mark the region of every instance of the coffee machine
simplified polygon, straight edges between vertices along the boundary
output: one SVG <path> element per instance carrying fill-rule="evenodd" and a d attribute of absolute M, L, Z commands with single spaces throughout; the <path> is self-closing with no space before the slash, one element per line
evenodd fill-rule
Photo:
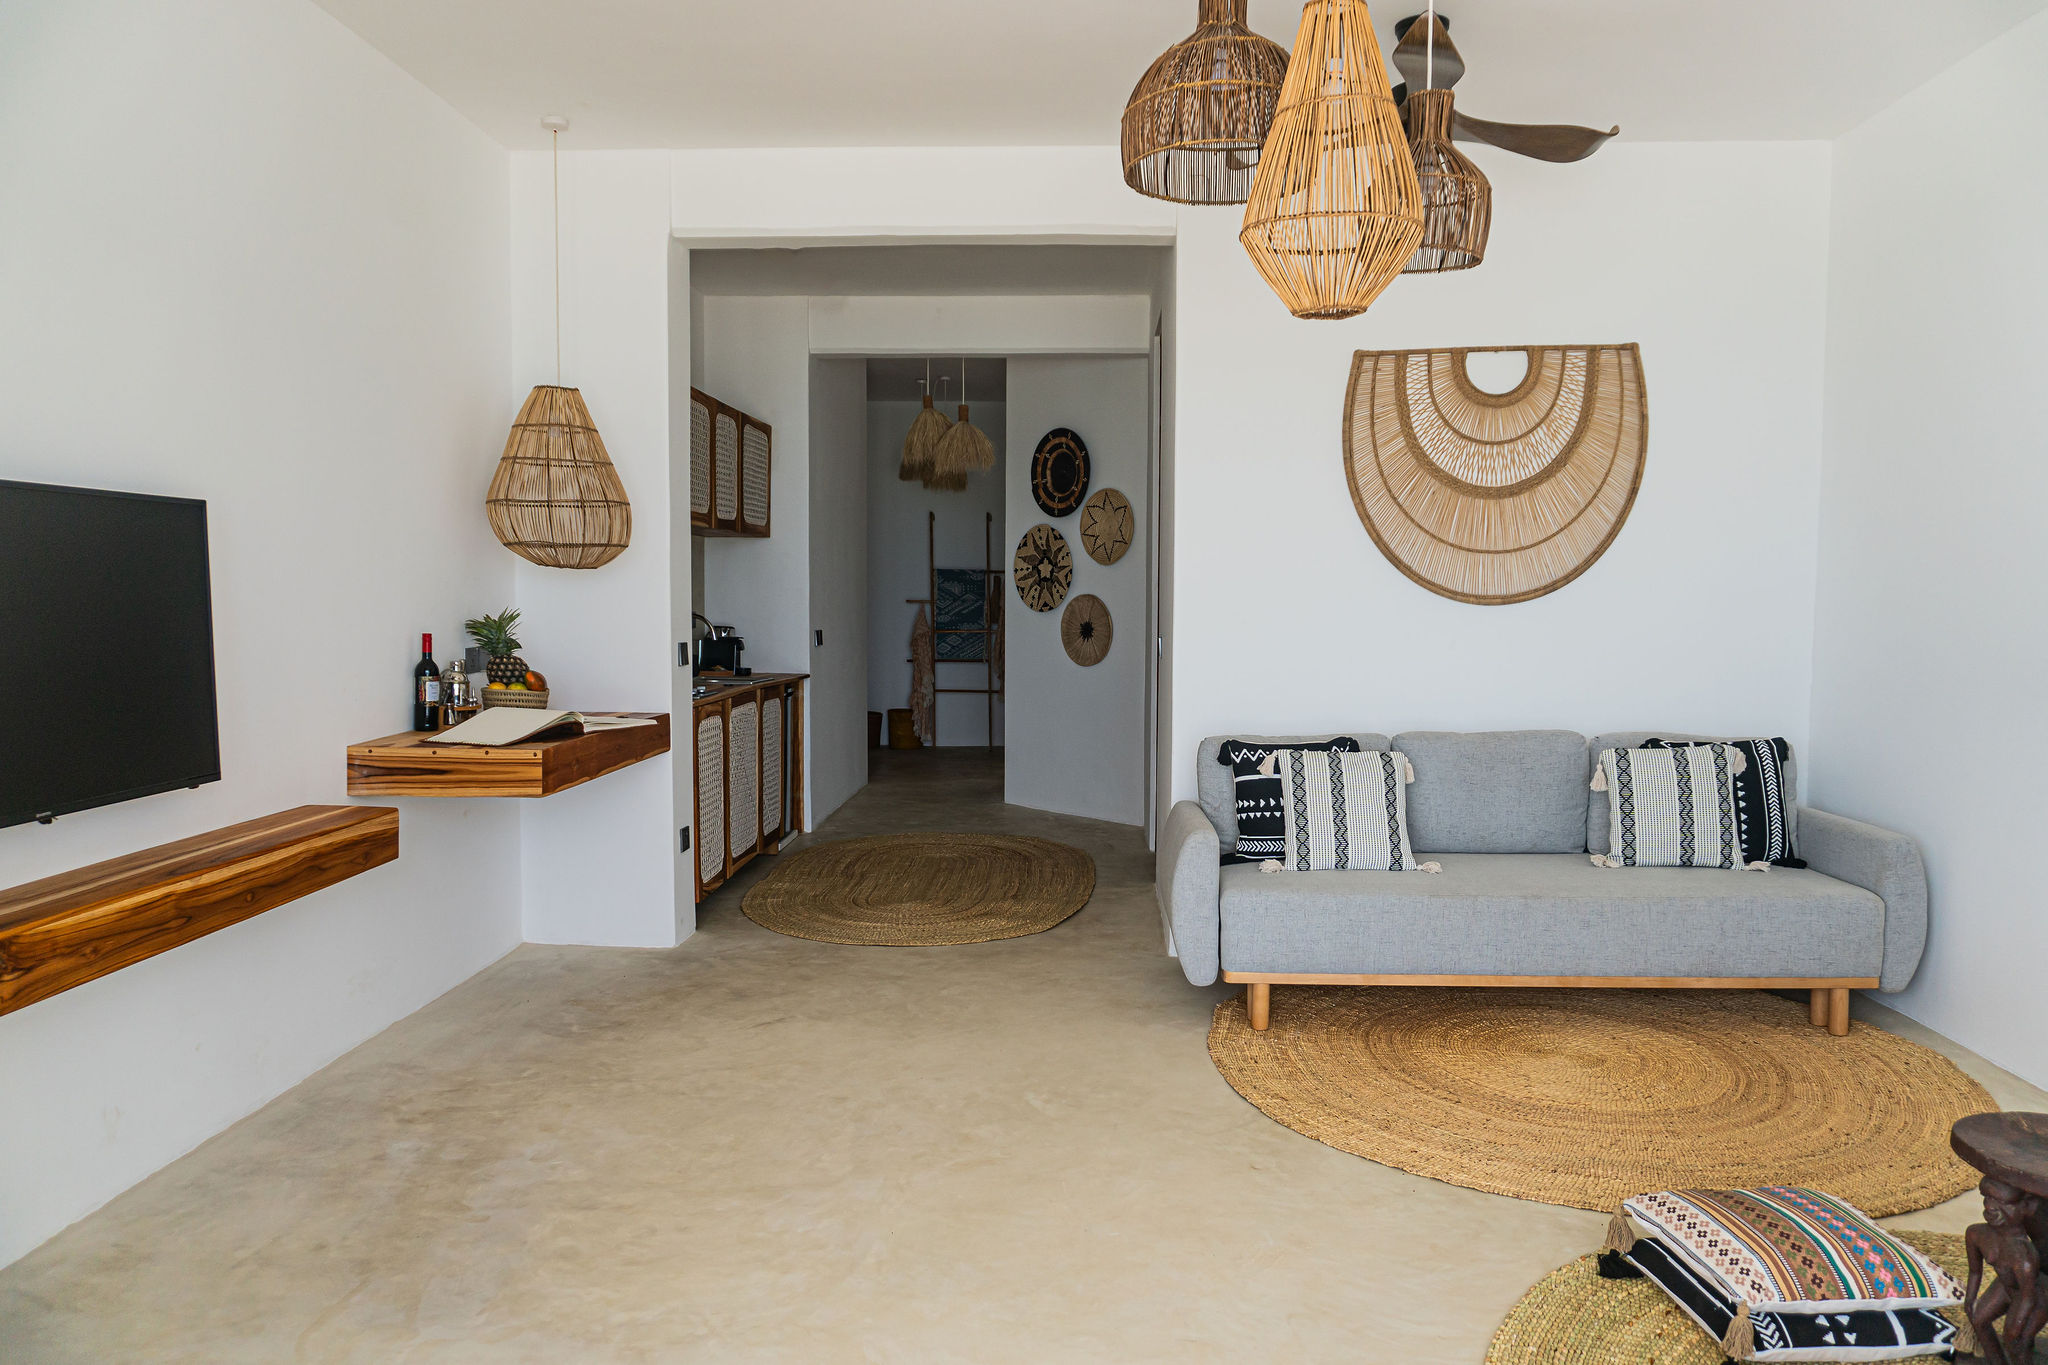
<path fill-rule="evenodd" d="M 710 672 L 727 673 L 737 676 L 745 676 L 749 671 L 741 663 L 745 642 L 732 625 L 714 625 L 706 621 L 710 634 L 696 641 L 695 672 L 699 674 Z"/>

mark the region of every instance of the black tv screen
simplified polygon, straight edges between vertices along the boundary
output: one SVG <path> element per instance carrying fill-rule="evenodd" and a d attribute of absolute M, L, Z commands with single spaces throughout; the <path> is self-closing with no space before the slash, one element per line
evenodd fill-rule
<path fill-rule="evenodd" d="M 220 779 L 206 506 L 200 501 L 0 481 L 0 699 L 13 716 L 0 743 L 0 826 L 20 824 Z"/>

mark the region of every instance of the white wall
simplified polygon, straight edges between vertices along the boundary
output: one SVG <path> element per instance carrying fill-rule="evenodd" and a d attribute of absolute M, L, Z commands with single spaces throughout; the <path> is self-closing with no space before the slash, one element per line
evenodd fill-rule
<path fill-rule="evenodd" d="M 1825 144 L 1617 144 L 1584 163 L 1559 166 L 1473 148 L 1495 189 L 1495 218 L 1486 265 L 1469 273 L 1400 279 L 1362 318 L 1333 324 L 1294 321 L 1244 260 L 1233 213 L 1185 215 L 1176 256 L 1177 350 L 1173 498 L 1174 560 L 1173 795 L 1193 797 L 1195 746 L 1204 735 L 1236 731 L 1664 727 L 1806 738 L 1818 485 L 1829 157 Z M 1604 557 L 1576 582 L 1547 598 L 1503 608 L 1459 604 L 1412 585 L 1377 551 L 1355 513 L 1342 470 L 1341 413 L 1353 351 L 1399 347 L 1632 341 L 1641 343 L 1650 411 L 1648 466 L 1631 518 Z"/>
<path fill-rule="evenodd" d="M 2048 960 L 2048 923 L 2039 912 L 2038 836 L 2048 808 L 2024 761 L 2048 741 L 2040 690 L 2048 669 L 2048 546 L 2040 510 L 2048 503 L 2048 258 L 2039 249 L 2048 193 L 2037 170 L 2048 133 L 2040 76 L 2048 67 L 2048 15 L 2023 24 L 1836 143 L 1811 785 L 1816 804 L 1908 832 L 1922 843 L 1932 890 L 1932 935 L 1916 983 L 1890 1003 L 2001 1065 L 2048 1085 L 2048 1028 L 2043 1028 L 2040 964 Z M 1953 112 L 1970 109 L 1970 133 L 1955 136 Z"/>
<path fill-rule="evenodd" d="M 405 728 L 418 632 L 433 630 L 443 660 L 457 647 L 460 621 L 512 597 L 515 560 L 492 540 L 480 504 L 517 403 L 507 375 L 507 160 L 502 150 L 312 4 L 256 0 L 15 0 L 0 14 L 0 477 L 200 497 L 209 502 L 224 781 L 0 832 L 0 886 L 56 873 L 301 804 L 344 802 L 344 746 Z M 505 803 L 403 801 L 399 861 L 0 1019 L 0 1263 L 6 1262 L 509 950 L 520 939 L 517 811 Z"/>
<path fill-rule="evenodd" d="M 1041 614 L 1027 609 L 1012 587 L 1005 605 L 1008 724 L 1004 800 L 1015 804 L 1126 824 L 1144 822 L 1147 560 L 1151 550 L 1145 536 L 1149 448 L 1148 421 L 1149 357 L 1011 357 L 1008 368 L 1007 552 L 1035 525 L 1047 521 L 1066 538 L 1075 564 L 1069 598 L 1091 592 L 1107 605 L 1114 629 L 1111 648 L 1102 662 L 1084 668 L 1067 657 L 1060 635 L 1064 606 Z M 1137 526 L 1132 548 L 1114 565 L 1100 565 L 1087 555 L 1079 536 L 1080 512 L 1049 519 L 1030 493 L 1030 461 L 1041 437 L 1057 426 L 1075 430 L 1087 444 L 1091 461 L 1090 494 L 1105 488 L 1120 489 L 1133 505 Z"/>
<path fill-rule="evenodd" d="M 929 597 L 928 512 L 939 518 L 931 528 L 939 568 L 979 568 L 987 558 L 1007 578 L 1011 549 L 1004 510 L 1006 431 L 1005 403 L 970 403 L 970 419 L 989 436 L 997 451 L 997 469 L 971 477 L 964 492 L 940 492 L 898 479 L 904 438 L 921 405 L 917 402 L 876 401 L 866 404 L 865 442 L 870 504 L 867 534 L 869 609 L 867 709 L 883 712 L 908 705 L 910 685 L 909 638 L 918 608 L 905 599 Z M 937 742 L 942 747 L 986 745 L 991 742 L 988 699 L 982 696 L 942 695 L 936 698 Z M 946 663 L 937 666 L 939 687 L 983 687 L 988 676 L 982 664 Z M 1003 698 L 996 698 L 993 743 L 1003 744 Z M 985 516 L 993 516 L 984 552 Z M 947 404 L 946 416 L 955 417 L 957 405 Z"/>
<path fill-rule="evenodd" d="M 548 675 L 553 705 L 592 710 L 689 711 L 674 650 L 675 600 L 687 601 L 688 545 L 672 545 L 670 367 L 672 338 L 668 158 L 659 152 L 565 154 L 561 160 L 561 382 L 579 387 L 633 506 L 632 544 L 617 559 L 597 570 L 558 570 L 519 562 L 515 587 L 528 663 Z M 532 942 L 671 947 L 694 928 L 694 892 L 677 832 L 691 817 L 675 767 L 691 762 L 689 746 L 521 808 L 525 937 Z M 511 158 L 513 371 L 521 397 L 532 384 L 556 382 L 551 165 L 546 153 L 522 153 Z"/>
<path fill-rule="evenodd" d="M 809 407 L 810 521 L 809 570 L 810 619 L 814 635 L 809 690 L 809 782 L 815 807 L 811 823 L 821 820 L 867 783 L 868 636 L 869 558 L 867 534 L 870 491 L 866 453 L 866 364 L 858 359 L 813 359 L 810 363 Z"/>

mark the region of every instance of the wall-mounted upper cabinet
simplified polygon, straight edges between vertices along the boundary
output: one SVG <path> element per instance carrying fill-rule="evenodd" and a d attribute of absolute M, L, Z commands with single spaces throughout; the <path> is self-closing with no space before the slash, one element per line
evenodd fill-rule
<path fill-rule="evenodd" d="M 693 388 L 691 392 L 691 524 L 694 535 L 764 537 L 770 534 L 772 467 L 772 427 Z"/>

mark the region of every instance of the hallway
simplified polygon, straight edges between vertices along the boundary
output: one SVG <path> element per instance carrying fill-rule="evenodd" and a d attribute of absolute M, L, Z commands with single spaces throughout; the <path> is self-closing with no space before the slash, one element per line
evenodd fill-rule
<path fill-rule="evenodd" d="M 921 828 L 1041 834 L 1086 848 L 1099 866 L 1095 900 L 1050 933 L 983 945 L 930 949 L 853 948 L 775 936 L 740 915 L 739 897 L 775 860 L 765 859 L 705 903 L 698 935 L 672 952 L 524 946 L 0 1273 L 0 1357 L 10 1361 L 979 1361 L 1478 1361 L 1501 1314 L 1535 1279 L 1601 1241 L 1602 1216 L 1452 1188 L 1360 1160 L 1291 1133 L 1242 1102 L 1217 1075 L 1203 1047 L 1210 1008 L 1225 989 L 1193 990 L 1161 948 L 1150 857 L 1138 830 L 1000 805 L 1001 755 L 965 749 L 873 754 L 873 779 L 814 839 Z M 2005 1104 L 2039 1108 L 2041 1096 L 1944 1043 Z M 1968 1199 L 1897 1222 L 1959 1230 L 1972 1216 Z"/>

